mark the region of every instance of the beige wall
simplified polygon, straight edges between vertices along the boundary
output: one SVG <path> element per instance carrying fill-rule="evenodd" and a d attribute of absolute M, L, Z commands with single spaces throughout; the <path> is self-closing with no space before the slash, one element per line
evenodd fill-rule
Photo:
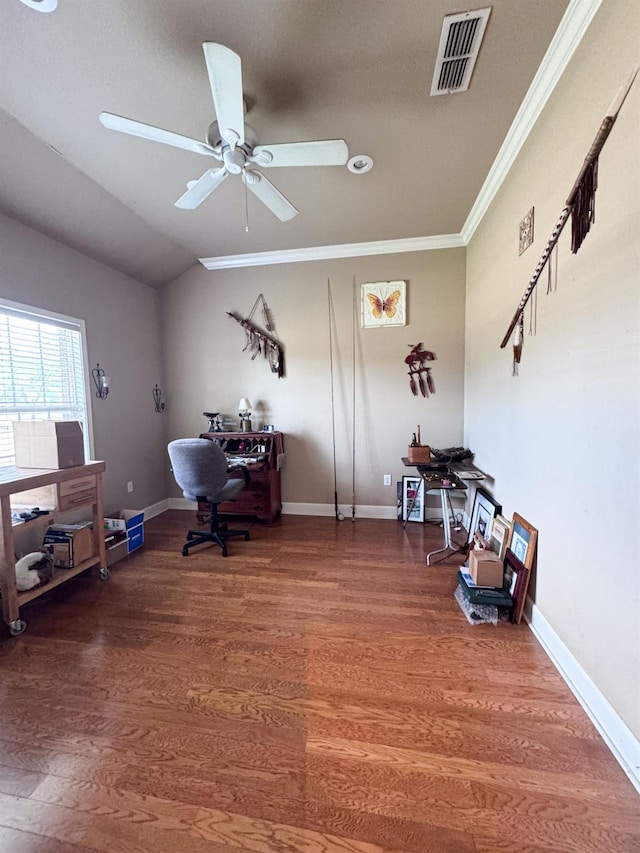
<path fill-rule="evenodd" d="M 439 448 L 462 442 L 465 250 L 459 249 L 221 271 L 194 268 L 161 292 L 165 366 L 169 397 L 168 416 L 169 438 L 195 435 L 207 429 L 204 410 L 221 411 L 237 419 L 237 406 L 241 395 L 260 405 L 253 426 L 272 423 L 286 434 L 287 463 L 282 475 L 284 503 L 313 504 L 318 513 L 333 507 L 333 463 L 327 282 L 329 278 L 336 320 L 333 333 L 338 493 L 340 504 L 352 505 L 353 285 L 368 281 L 407 280 L 408 326 L 362 330 L 359 323 L 356 332 L 356 503 L 364 514 L 367 507 L 395 507 L 395 482 L 407 471 L 400 462 L 417 424 L 421 424 L 423 441 Z M 271 310 L 278 335 L 286 347 L 286 377 L 279 380 L 262 359 L 250 360 L 242 328 L 227 316 L 227 310 L 248 316 L 259 293 L 263 293 Z M 420 342 L 438 355 L 432 369 L 437 393 L 428 399 L 412 396 L 404 362 L 410 345 Z M 392 486 L 382 486 L 384 473 L 392 474 Z M 171 494 L 180 494 L 169 478 Z"/>
<path fill-rule="evenodd" d="M 600 158 L 595 224 L 577 255 L 570 255 L 570 226 L 560 238 L 557 292 L 546 296 L 546 278 L 538 287 L 537 336 L 526 336 L 519 377 L 511 377 L 511 346 L 501 351 L 499 345 L 613 96 L 640 58 L 640 8 L 635 0 L 605 1 L 468 250 L 467 279 L 465 441 L 476 450 L 478 463 L 495 475 L 495 490 L 509 516 L 516 510 L 540 530 L 538 563 L 533 592 L 535 605 L 636 736 L 640 736 L 640 644 L 638 547 L 639 481 L 640 201 L 640 79 L 636 82 Z M 535 243 L 518 257 L 518 222 L 535 205 Z"/>
<path fill-rule="evenodd" d="M 164 449 L 162 416 L 155 413 L 151 392 L 156 382 L 162 383 L 157 292 L 66 247 L 0 214 L 0 295 L 11 300 L 83 319 L 86 325 L 89 366 L 100 362 L 112 379 L 111 392 L 105 401 L 90 395 L 94 434 L 94 457 L 106 461 L 105 486 L 105 509 L 109 513 L 128 507 L 144 507 L 166 498 L 165 473 L 161 461 Z M 127 494 L 126 482 L 134 481 L 134 494 Z"/>

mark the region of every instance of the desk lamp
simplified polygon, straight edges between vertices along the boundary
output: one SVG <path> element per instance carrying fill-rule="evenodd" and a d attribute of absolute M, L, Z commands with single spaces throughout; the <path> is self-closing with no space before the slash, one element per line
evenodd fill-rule
<path fill-rule="evenodd" d="M 241 398 L 239 404 L 240 432 L 252 432 L 251 413 L 251 402 L 246 398 Z"/>

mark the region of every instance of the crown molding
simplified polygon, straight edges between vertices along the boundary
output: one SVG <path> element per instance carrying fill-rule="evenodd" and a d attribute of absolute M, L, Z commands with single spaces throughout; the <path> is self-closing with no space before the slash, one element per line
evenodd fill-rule
<path fill-rule="evenodd" d="M 208 270 L 244 267 L 355 257 L 464 247 L 464 243 L 460 234 L 452 234 L 426 237 L 407 238 L 383 241 L 333 245 L 238 255 L 222 256 L 198 259 Z"/>
<path fill-rule="evenodd" d="M 466 247 L 471 239 L 504 180 L 601 4 L 603 0 L 571 0 L 566 11 L 467 218 L 460 233 L 381 241 L 346 244 L 204 258 L 198 259 L 206 269 L 211 270 L 322 260 Z"/>
<path fill-rule="evenodd" d="M 461 231 L 464 244 L 468 244 L 503 182 L 539 116 L 556 86 L 603 0 L 571 0 L 527 93 L 519 109 Z"/>

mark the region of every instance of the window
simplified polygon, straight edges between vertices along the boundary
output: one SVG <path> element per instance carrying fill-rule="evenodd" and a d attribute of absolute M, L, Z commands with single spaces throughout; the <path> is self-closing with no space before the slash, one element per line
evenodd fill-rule
<path fill-rule="evenodd" d="M 84 322 L 0 299 L 0 468 L 15 464 L 12 422 L 18 420 L 78 420 L 83 425 L 86 458 L 91 458 L 89 438 L 90 432 L 89 416 L 86 397 L 85 348 Z"/>

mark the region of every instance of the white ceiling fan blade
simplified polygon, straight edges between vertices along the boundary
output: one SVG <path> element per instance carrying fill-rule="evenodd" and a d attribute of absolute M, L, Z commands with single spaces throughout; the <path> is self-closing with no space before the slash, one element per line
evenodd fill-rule
<path fill-rule="evenodd" d="M 175 202 L 175 206 L 184 209 L 195 209 L 224 181 L 229 174 L 224 167 L 217 170 L 209 170 L 202 175 L 197 181 L 189 182 L 187 191 Z"/>
<path fill-rule="evenodd" d="M 227 47 L 217 43 L 205 42 L 203 46 L 219 131 L 222 139 L 234 148 L 236 144 L 243 144 L 245 140 L 244 129 L 244 103 L 243 99 L 241 61 L 239 56 Z"/>
<path fill-rule="evenodd" d="M 243 180 L 251 192 L 255 195 L 282 221 L 287 221 L 293 218 L 298 214 L 298 210 L 286 199 L 274 185 L 257 170 L 248 170 L 243 173 Z"/>
<path fill-rule="evenodd" d="M 313 141 L 255 146 L 251 159 L 262 167 L 319 166 L 346 165 L 349 156 L 347 143 L 342 139 L 334 140 Z"/>
<path fill-rule="evenodd" d="M 206 143 L 179 134 L 103 111 L 98 117 L 105 128 L 180 148 L 209 156 L 214 156 L 221 160 L 220 152 Z"/>

